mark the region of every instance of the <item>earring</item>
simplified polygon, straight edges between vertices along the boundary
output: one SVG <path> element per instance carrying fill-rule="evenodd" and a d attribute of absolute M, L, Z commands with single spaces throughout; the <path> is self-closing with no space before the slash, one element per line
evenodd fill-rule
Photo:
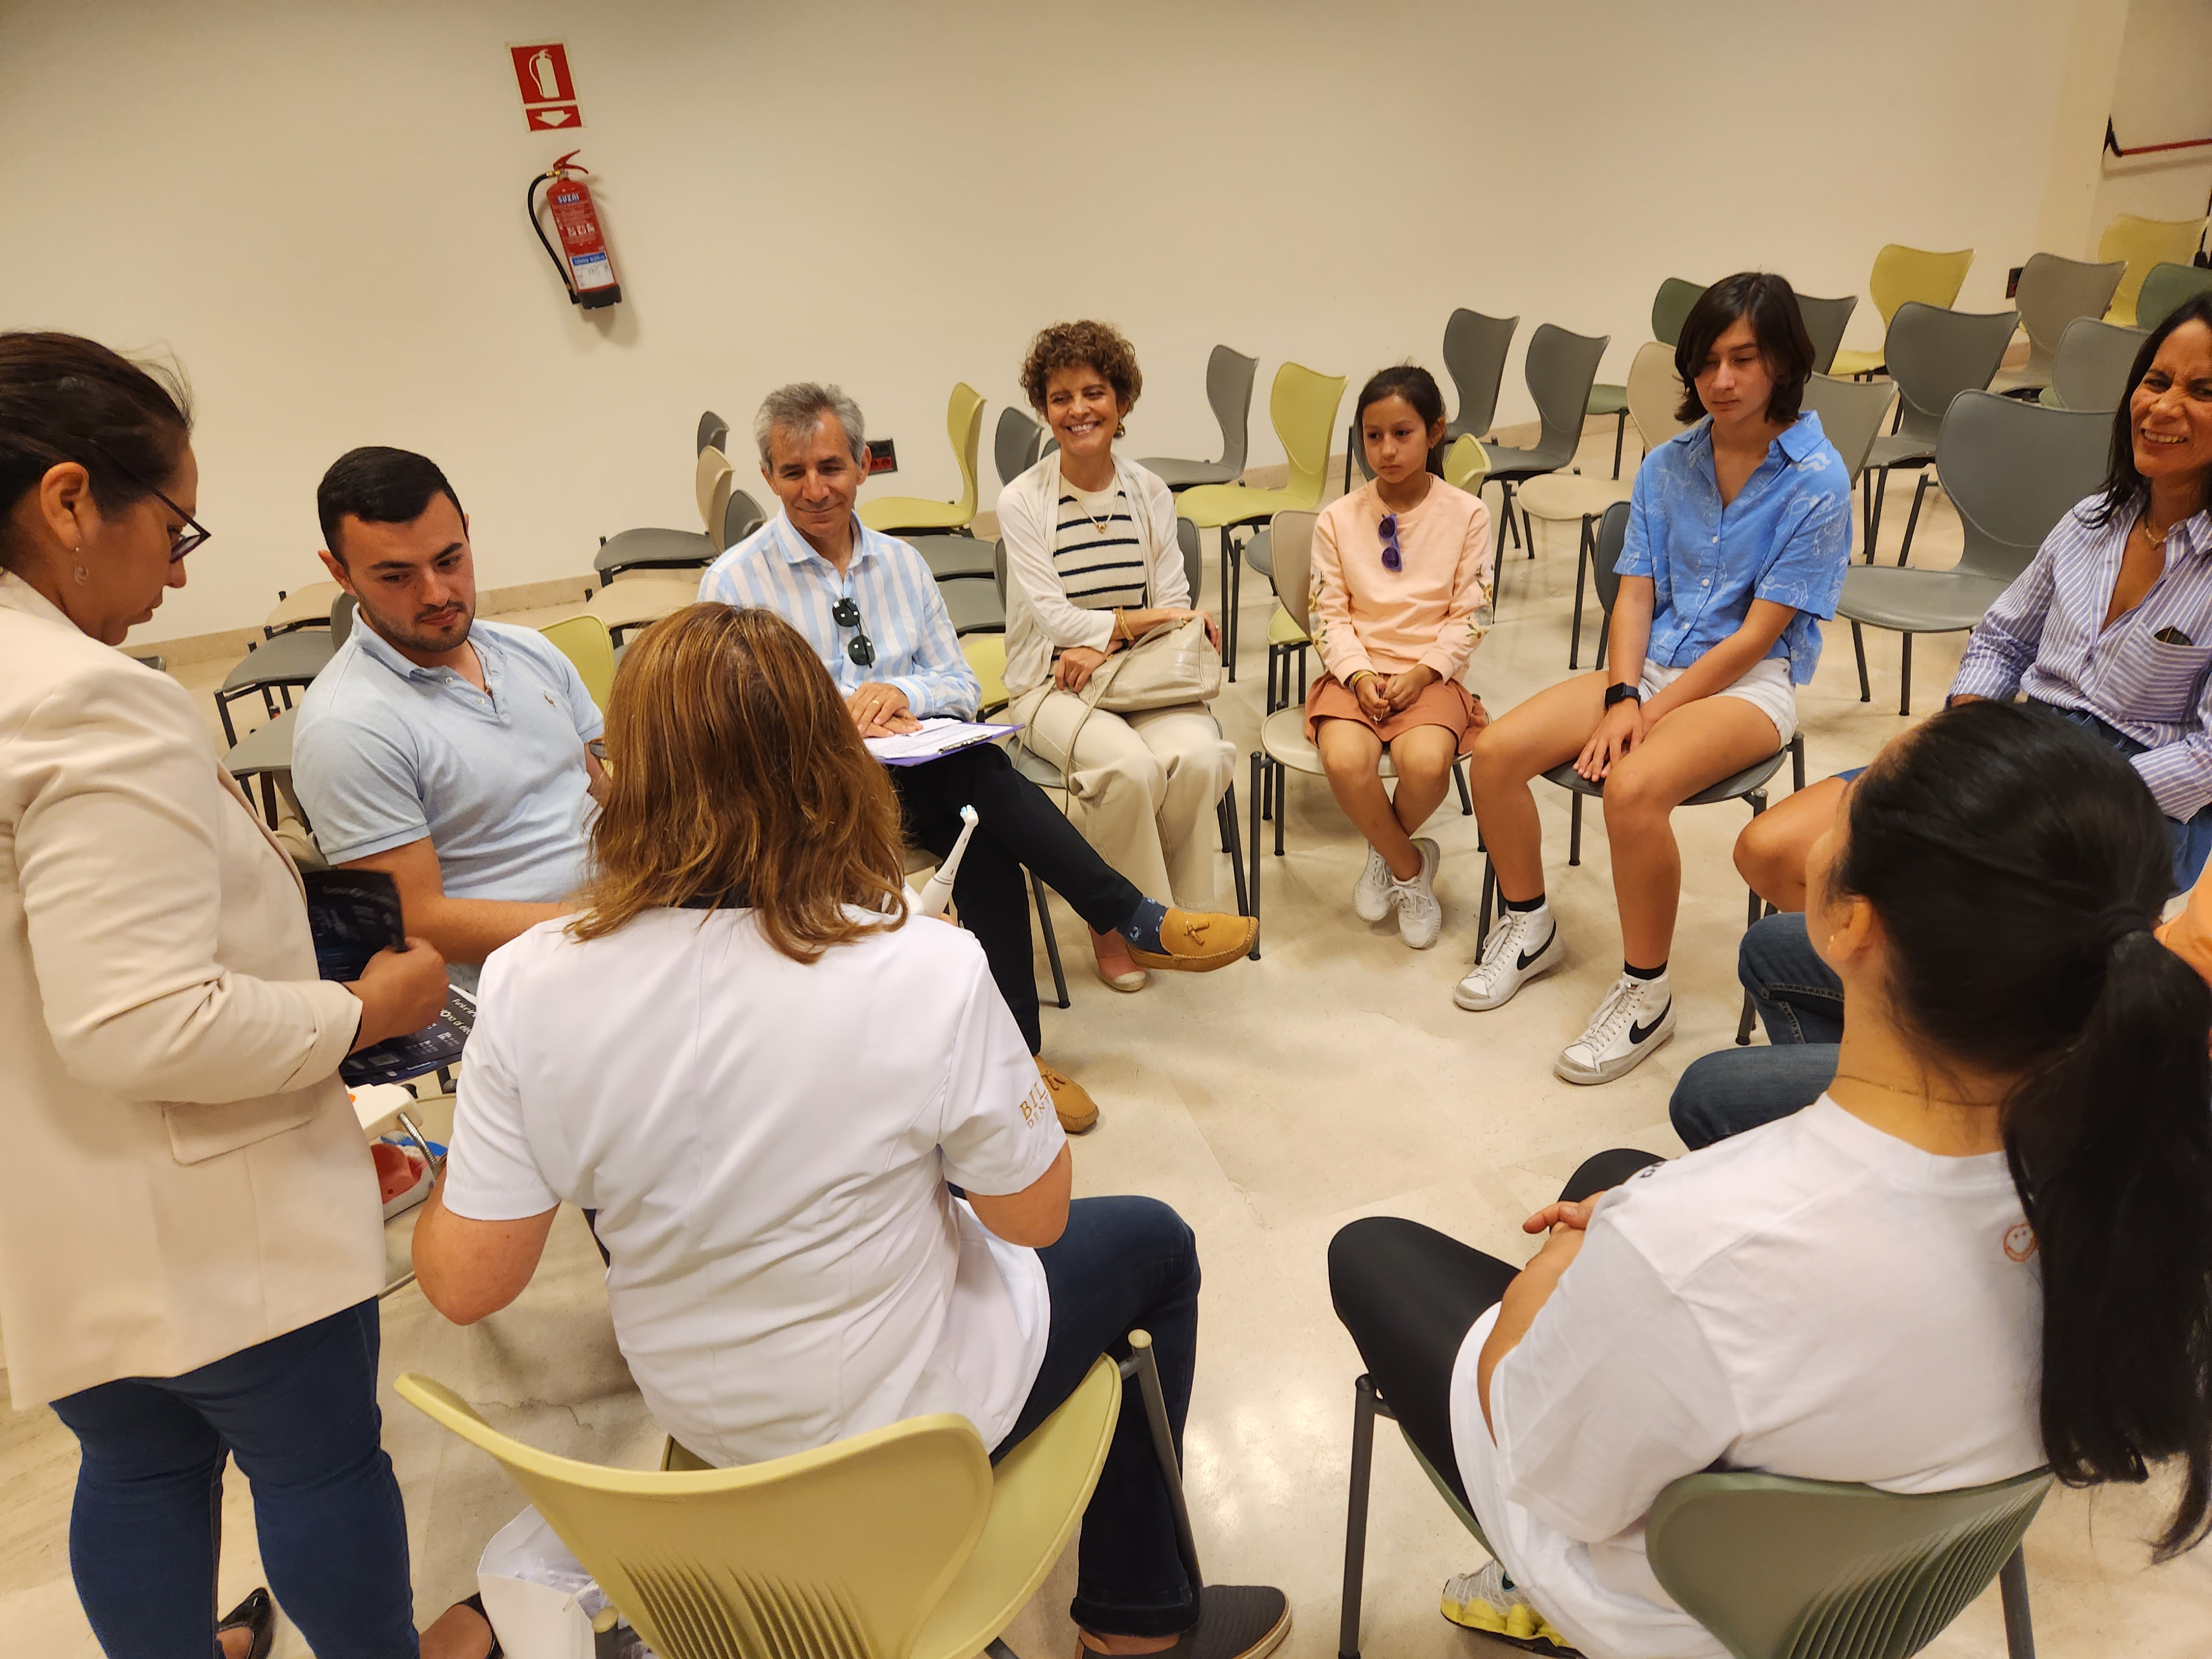
<path fill-rule="evenodd" d="M 71 549 L 74 581 L 80 586 L 88 585 L 89 574 L 81 559 L 81 546 Z"/>

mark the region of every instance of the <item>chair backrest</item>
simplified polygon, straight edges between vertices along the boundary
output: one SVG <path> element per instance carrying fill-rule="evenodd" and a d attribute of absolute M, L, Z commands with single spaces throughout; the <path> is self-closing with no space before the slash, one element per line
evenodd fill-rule
<path fill-rule="evenodd" d="M 1671 344 L 1655 339 L 1644 344 L 1632 360 L 1626 385 L 1626 402 L 1647 452 L 1683 430 L 1686 424 L 1676 414 L 1685 389 L 1674 366 L 1674 349 Z"/>
<path fill-rule="evenodd" d="M 1483 436 L 1492 425 L 1504 368 L 1519 317 L 1498 319 L 1463 307 L 1454 310 L 1448 320 L 1443 343 L 1443 359 L 1456 392 L 1458 413 L 1448 426 L 1448 437 Z"/>
<path fill-rule="evenodd" d="M 1949 252 L 1932 252 L 1890 243 L 1879 251 L 1869 277 L 1869 290 L 1886 326 L 1893 320 L 1899 307 L 1909 301 L 1947 309 L 1953 306 L 1975 255 L 1972 248 Z"/>
<path fill-rule="evenodd" d="M 1336 413 L 1346 382 L 1345 377 L 1323 374 L 1287 361 L 1279 369 L 1271 392 L 1271 418 L 1289 463 L 1288 491 L 1317 507 L 1322 497 Z"/>
<path fill-rule="evenodd" d="M 1285 510 L 1272 515 L 1268 528 L 1273 586 L 1279 600 L 1302 635 L 1309 632 L 1311 572 L 1311 544 L 1318 513 L 1313 510 Z"/>
<path fill-rule="evenodd" d="M 710 410 L 702 413 L 696 432 L 696 448 L 702 451 L 708 448 L 726 449 L 729 428 L 729 422 Z"/>
<path fill-rule="evenodd" d="M 1937 444 L 1936 464 L 1946 491 L 1963 523 L 1964 545 L 1958 569 L 2008 580 L 2023 570 L 2055 525 L 2078 502 L 2096 492 L 2106 476 L 2112 421 L 2107 412 L 2059 410 L 1984 392 L 1960 392 L 1946 415 Z"/>
<path fill-rule="evenodd" d="M 2135 359 L 2148 333 L 2147 329 L 2118 325 L 2091 318 L 2079 318 L 2067 326 L 2051 367 L 2051 389 L 2061 408 L 2109 412 L 2119 407 Z"/>
<path fill-rule="evenodd" d="M 1578 443 L 1588 407 L 1589 394 L 1610 337 L 1584 337 L 1548 323 L 1539 325 L 1531 337 L 1524 365 L 1524 377 L 1542 422 L 1542 434 L 1537 449 L 1548 453 L 1562 449 L 1569 458 Z"/>
<path fill-rule="evenodd" d="M 718 550 L 736 545 L 757 532 L 766 521 L 769 514 L 752 495 L 742 489 L 732 489 L 724 512 Z"/>
<path fill-rule="evenodd" d="M 354 595 L 341 592 L 331 605 L 330 623 L 330 639 L 333 650 L 344 644 L 352 629 L 358 608 L 358 600 Z"/>
<path fill-rule="evenodd" d="M 2152 267 L 2161 262 L 2189 264 L 2203 240 L 2209 221 L 2203 217 L 2174 222 L 2157 221 L 2124 213 L 2115 216 L 2100 239 L 2098 258 L 2101 260 L 2123 260 L 2127 267 L 2104 319 L 2124 326 L 2137 324 L 2140 291 Z"/>
<path fill-rule="evenodd" d="M 1203 579 L 1203 555 L 1199 529 L 1194 521 L 1178 517 L 1176 522 L 1178 547 L 1182 557 L 1188 592 L 1188 604 L 1194 607 L 1198 603 Z"/>
<path fill-rule="evenodd" d="M 2173 262 L 2162 262 L 2153 266 L 2143 280 L 2136 303 L 2135 325 L 2147 331 L 2154 329 L 2186 300 L 2198 294 L 2212 293 L 2212 269 Z"/>
<path fill-rule="evenodd" d="M 1207 399 L 1222 432 L 1224 446 L 1220 464 L 1241 475 L 1248 456 L 1250 405 L 1256 379 L 1257 358 L 1246 356 L 1224 344 L 1217 344 L 1210 354 L 1206 377 Z"/>
<path fill-rule="evenodd" d="M 1654 339 L 1671 348 L 1679 343 L 1680 332 L 1688 315 L 1708 286 L 1674 277 L 1663 279 L 1656 294 L 1651 312 L 1651 328 Z"/>
<path fill-rule="evenodd" d="M 1906 301 L 1891 320 L 1884 349 L 1886 362 L 1904 403 L 1900 432 L 1932 442 L 1953 398 L 1964 390 L 1986 388 L 1996 373 L 2019 320 L 2014 311 L 1969 314 L 1915 301 Z"/>
<path fill-rule="evenodd" d="M 1036 464 L 1039 458 L 1045 428 L 1024 412 L 1010 405 L 1003 407 L 994 431 L 994 465 L 1003 486 Z"/>
<path fill-rule="evenodd" d="M 1855 488 L 1864 468 L 1875 438 L 1878 435 L 1897 393 L 1890 382 L 1841 380 L 1817 373 L 1809 377 L 1802 393 L 1802 405 L 1820 416 L 1824 434 L 1846 465 L 1850 484 Z"/>
<path fill-rule="evenodd" d="M 1004 538 L 995 539 L 993 544 L 994 576 L 1001 611 L 1006 608 L 1008 585 L 1008 567 Z M 1181 541 L 1181 526 L 1184 521 L 1178 519 L 1178 537 Z M 1195 528 L 1194 524 L 1192 527 L 1194 535 Z"/>
<path fill-rule="evenodd" d="M 733 1468 L 678 1472 L 629 1470 L 588 1464 L 542 1452 L 500 1433 L 450 1389 L 410 1372 L 396 1380 L 397 1393 L 442 1425 L 492 1455 L 660 1659 L 708 1659 L 735 1653 L 795 1659 L 870 1659 L 906 1653 L 982 1534 L 993 1497 L 992 1467 L 973 1425 L 952 1413 L 914 1418 L 808 1452 Z"/>
<path fill-rule="evenodd" d="M 2021 325 L 2029 337 L 2031 349 L 2027 368 L 2039 374 L 2046 372 L 2067 326 L 2078 317 L 2102 318 L 2127 267 L 2121 260 L 2094 264 L 2039 252 L 2031 256 L 2022 269 L 2015 296 Z"/>
<path fill-rule="evenodd" d="M 981 429 L 985 398 L 972 387 L 963 382 L 956 384 L 948 401 L 947 433 L 961 471 L 963 488 L 957 503 L 964 519 L 972 519 L 979 502 L 978 458 Z"/>
<path fill-rule="evenodd" d="M 1443 473 L 1446 482 L 1471 494 L 1480 494 L 1490 470 L 1488 453 L 1474 434 L 1468 434 L 1449 441 L 1443 461 Z"/>
<path fill-rule="evenodd" d="M 1826 374 L 1831 368 L 1856 304 L 1857 295 L 1850 295 L 1835 298 L 1821 298 L 1798 294 L 1796 297 L 1801 314 L 1814 347 L 1814 368 L 1816 373 Z"/>
<path fill-rule="evenodd" d="M 615 671 L 613 646 L 608 626 L 597 616 L 583 615 L 544 626 L 539 631 L 574 665 L 596 707 L 604 714 L 611 698 Z"/>
<path fill-rule="evenodd" d="M 1894 1494 L 1868 1486 L 1749 1473 L 1705 1473 L 1674 1480 L 1661 1492 L 1645 1523 L 1645 1548 L 1654 1573 L 1671 1597 L 1741 1659 L 1904 1659 L 1928 1643 L 1993 1580 L 2019 1544 L 2051 1482 L 2047 1472 L 2039 1471 L 1988 1486 L 1933 1493 Z"/>
<path fill-rule="evenodd" d="M 695 494 L 696 505 L 702 519 L 702 527 L 710 536 L 719 528 L 722 510 L 726 507 L 734 467 L 725 453 L 718 448 L 709 447 L 699 450 L 695 473 Z"/>
<path fill-rule="evenodd" d="M 1631 507 L 1627 501 L 1618 501 L 1608 506 L 1598 526 L 1593 560 L 1594 585 L 1602 611 L 1608 618 L 1617 597 L 1620 582 L 1616 564 L 1624 548 Z"/>

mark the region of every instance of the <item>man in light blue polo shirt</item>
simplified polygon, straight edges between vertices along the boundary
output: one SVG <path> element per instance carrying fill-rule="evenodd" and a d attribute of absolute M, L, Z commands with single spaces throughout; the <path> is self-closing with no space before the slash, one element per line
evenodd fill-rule
<path fill-rule="evenodd" d="M 467 520 L 445 475 L 427 458 L 394 448 L 352 450 L 331 467 L 317 492 L 330 574 L 361 604 L 357 625 L 302 698 L 294 738 L 295 786 L 323 853 L 335 866 L 387 871 L 398 884 L 409 932 L 434 942 L 466 986 L 485 956 L 538 922 L 564 913 L 587 872 L 589 816 L 605 778 L 586 745 L 601 734 L 603 720 L 574 665 L 538 631 L 477 621 Z"/>

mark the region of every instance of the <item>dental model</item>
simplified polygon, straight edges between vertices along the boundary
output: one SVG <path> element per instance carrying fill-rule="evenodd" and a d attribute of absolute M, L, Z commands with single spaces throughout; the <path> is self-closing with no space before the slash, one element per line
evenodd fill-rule
<path fill-rule="evenodd" d="M 972 805 L 963 805 L 959 813 L 964 825 L 951 853 L 927 880 L 915 908 L 916 915 L 942 918 L 949 906 L 953 884 L 969 837 L 980 819 Z"/>

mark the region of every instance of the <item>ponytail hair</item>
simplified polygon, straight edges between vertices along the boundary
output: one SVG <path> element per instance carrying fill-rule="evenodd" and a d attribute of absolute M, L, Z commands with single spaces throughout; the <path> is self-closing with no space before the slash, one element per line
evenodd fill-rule
<path fill-rule="evenodd" d="M 1828 890 L 1868 899 L 1887 933 L 1893 1014 L 1940 1073 L 1946 1060 L 2019 1079 L 2002 1110 L 2005 1149 L 2037 1252 L 2043 1290 L 2040 1427 L 2051 1468 L 2068 1486 L 2145 1480 L 2155 1462 L 2183 1463 L 2182 1493 L 2154 1550 L 2161 1561 L 2195 1545 L 2212 1528 L 2212 988 L 2150 933 L 2171 887 L 2171 848 L 2162 815 L 2136 772 L 2112 748 L 2047 711 L 1978 701 L 1939 713 L 1885 753 L 1852 789 Z"/>
<path fill-rule="evenodd" d="M 1363 387 L 1356 401 L 1353 424 L 1354 441 L 1364 444 L 1364 413 L 1370 405 L 1392 397 L 1402 398 L 1423 422 L 1425 429 L 1446 420 L 1443 394 L 1432 374 L 1427 369 L 1407 362 L 1378 371 Z M 1425 469 L 1438 478 L 1443 477 L 1444 443 L 1441 441 L 1430 447 Z"/>

